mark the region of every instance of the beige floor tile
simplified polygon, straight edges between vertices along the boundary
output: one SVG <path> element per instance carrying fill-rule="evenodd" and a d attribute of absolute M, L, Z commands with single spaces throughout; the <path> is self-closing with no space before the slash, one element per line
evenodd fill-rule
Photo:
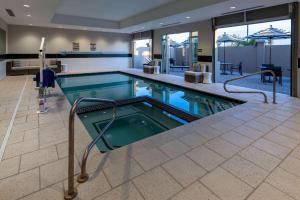
<path fill-rule="evenodd" d="M 67 178 L 68 174 L 68 160 L 66 159 L 62 159 L 42 166 L 40 167 L 41 181 L 41 187 L 44 188 L 48 186 L 59 182 L 62 181 Z M 75 173 L 78 172 L 79 172 L 79 167 L 76 163 L 75 165 Z"/>
<path fill-rule="evenodd" d="M 23 142 L 24 138 L 25 131 L 21 131 L 23 132 L 15 132 L 11 133 L 10 137 L 9 138 L 7 145 L 8 143 L 8 145 L 17 143 L 22 142 Z"/>
<path fill-rule="evenodd" d="M 287 195 L 272 186 L 266 183 L 264 183 L 252 194 L 251 195 L 248 199 L 249 200 L 294 200 Z"/>
<path fill-rule="evenodd" d="M 173 140 L 173 141 L 167 143 L 161 146 L 160 147 L 161 150 L 171 158 L 174 158 L 179 156 L 190 150 L 190 148 L 188 146 L 177 140 Z"/>
<path fill-rule="evenodd" d="M 57 146 L 57 150 L 59 159 L 64 158 L 68 156 L 68 142 L 65 142 L 63 143 L 55 145 Z"/>
<path fill-rule="evenodd" d="M 300 199 L 300 189 L 299 191 L 300 183 L 300 177 L 293 175 L 280 168 L 277 168 L 267 179 L 266 181 L 273 186 L 279 190 L 283 192 L 296 199 Z"/>
<path fill-rule="evenodd" d="M 239 134 L 240 134 L 249 138 L 255 140 L 263 136 L 264 134 L 264 133 L 257 130 L 253 128 L 246 126 L 241 126 L 233 130 L 236 132 Z"/>
<path fill-rule="evenodd" d="M 276 167 L 280 162 L 281 161 L 277 158 L 269 154 L 254 147 L 251 146 L 241 152 L 240 153 L 241 156 L 246 159 L 267 170 L 270 171 Z"/>
<path fill-rule="evenodd" d="M 165 200 L 169 198 L 174 195 L 182 189 L 182 187 L 169 175 L 165 172 L 162 168 L 158 167 L 134 179 L 134 183 L 143 196 L 144 196 L 145 200 Z"/>
<path fill-rule="evenodd" d="M 285 126 L 296 131 L 300 131 L 300 124 L 297 122 L 291 121 L 287 121 L 283 123 L 283 126 Z"/>
<path fill-rule="evenodd" d="M 18 156 L 16 157 L 5 160 L 2 160 L 0 163 L 0 179 L 6 178 L 6 177 L 14 175 L 18 173 L 19 169 L 20 157 Z"/>
<path fill-rule="evenodd" d="M 96 173 L 90 176 L 88 181 L 82 184 L 79 184 L 77 187 L 78 197 L 76 198 L 84 200 L 89 200 L 93 199 L 98 196 L 110 190 L 111 188 L 102 172 L 98 173 Z M 65 181 L 64 184 L 65 184 L 65 188 L 67 188 L 67 181 Z"/>
<path fill-rule="evenodd" d="M 280 165 L 280 167 L 284 169 L 290 173 L 291 173 L 300 177 L 300 160 L 291 156 L 287 157 Z"/>
<path fill-rule="evenodd" d="M 39 139 L 38 138 L 38 127 L 37 129 L 33 129 L 25 131 L 24 136 L 24 141 L 35 140 Z"/>
<path fill-rule="evenodd" d="M 135 187 L 131 182 L 127 183 L 126 183 L 106 193 L 95 199 L 96 200 L 144 200 L 144 199 L 139 193 Z"/>
<path fill-rule="evenodd" d="M 294 148 L 298 145 L 299 141 L 296 140 L 285 136 L 278 133 L 274 131 L 271 132 L 264 136 L 267 139 L 273 142 L 289 148 Z"/>
<path fill-rule="evenodd" d="M 170 200 L 220 200 L 219 198 L 214 195 L 214 194 L 204 187 L 201 183 L 197 182 L 196 182 L 179 193 Z"/>
<path fill-rule="evenodd" d="M 191 160 L 185 156 L 180 157 L 170 161 L 163 165 L 163 168 L 170 174 L 184 187 L 190 184 L 195 181 L 199 178 L 206 174 L 206 170 L 196 164 Z"/>
<path fill-rule="evenodd" d="M 246 198 L 250 193 L 253 189 L 248 185 L 235 177 L 228 172 L 221 168 L 218 168 L 208 174 L 201 179 L 201 182 L 205 185 L 212 191 L 224 200 L 242 200 Z"/>
<path fill-rule="evenodd" d="M 236 131 L 232 131 L 223 135 L 222 136 L 223 139 L 233 144 L 242 148 L 244 148 L 251 144 L 253 140 L 249 138 L 235 132 Z"/>
<path fill-rule="evenodd" d="M 123 183 L 143 173 L 144 172 L 143 170 L 138 164 L 135 160 L 129 158 L 127 159 L 123 159 L 119 162 L 114 162 L 114 164 L 104 169 L 104 171 L 111 185 L 114 187 Z"/>
<path fill-rule="evenodd" d="M 259 149 L 264 151 L 272 155 L 282 159 L 287 156 L 287 154 L 292 150 L 289 148 L 287 148 L 272 142 L 262 138 L 263 139 L 260 139 L 254 143 L 253 142 L 253 146 L 254 146 Z"/>
<path fill-rule="evenodd" d="M 230 158 L 231 157 L 238 152 L 239 152 L 240 148 L 218 137 L 206 143 L 205 146 L 214 151 L 218 153 L 224 157 L 226 158 Z"/>
<path fill-rule="evenodd" d="M 188 134 L 178 139 L 182 142 L 192 148 L 193 148 L 197 147 L 201 145 L 208 140 L 202 136 L 199 135 L 195 133 L 191 133 L 189 134 Z"/>
<path fill-rule="evenodd" d="M 250 121 L 246 123 L 245 122 L 245 126 L 247 126 L 251 128 L 255 129 L 263 133 L 267 133 L 273 129 L 274 128 L 266 124 L 253 120 L 251 121 Z"/>
<path fill-rule="evenodd" d="M 28 171 L 26 170 L 32 169 L 41 165 L 58 160 L 58 158 L 56 148 L 55 146 L 51 146 L 51 147 L 43 149 L 38 150 L 30 153 L 24 154 L 21 156 L 21 160 L 20 171 Z"/>
<path fill-rule="evenodd" d="M 62 129 L 60 129 L 50 132 L 52 133 L 46 133 L 40 134 L 40 148 L 43 148 L 54 145 L 67 141 L 68 136 L 66 127 Z"/>
<path fill-rule="evenodd" d="M 239 156 L 236 156 L 231 159 L 222 165 L 222 167 L 241 179 L 242 180 L 247 183 L 251 186 L 253 187 L 257 187 L 265 178 L 268 174 L 268 171 L 265 170 L 246 160 Z"/>
<path fill-rule="evenodd" d="M 261 113 L 256 111 L 250 110 L 249 111 L 245 111 L 240 113 L 235 114 L 234 117 L 235 117 L 242 120 L 247 121 L 251 120 L 263 114 Z"/>
<path fill-rule="evenodd" d="M 255 119 L 256 121 L 267 125 L 273 128 L 276 127 L 282 123 L 282 122 L 268 117 L 262 116 L 259 117 Z"/>
<path fill-rule="evenodd" d="M 223 121 L 210 125 L 213 129 L 214 128 L 220 132 L 224 133 L 229 131 L 235 128 L 235 126 L 231 126 L 233 125 L 231 123 L 227 123 Z"/>
<path fill-rule="evenodd" d="M 64 184 L 60 183 L 58 184 L 57 184 L 39 191 L 29 195 L 21 199 L 22 200 L 62 200 L 63 198 L 64 192 L 63 185 Z"/>
<path fill-rule="evenodd" d="M 300 160 L 300 146 L 299 146 L 295 148 L 291 154 L 291 156 Z"/>
<path fill-rule="evenodd" d="M 32 193 L 39 190 L 39 169 L 37 168 L 32 170 L 4 179 L 0 180 L 0 199 L 3 200 L 12 200 L 20 198 L 24 196 Z"/>
<path fill-rule="evenodd" d="M 150 149 L 147 151 L 138 153 L 137 155 L 134 155 L 134 157 L 143 168 L 144 170 L 148 170 L 153 168 L 165 162 L 170 159 L 164 154 L 164 153 L 157 149 Z"/>
<path fill-rule="evenodd" d="M 194 127 L 193 129 L 196 133 L 203 137 L 207 140 L 213 139 L 214 138 L 224 133 L 221 132 L 216 130 L 216 129 L 206 126 L 208 127 L 200 127 L 202 128 L 198 127 L 196 128 Z"/>
<path fill-rule="evenodd" d="M 280 121 L 282 122 L 287 120 L 291 115 L 285 115 L 283 110 L 282 113 L 278 112 L 279 111 L 278 109 L 276 113 L 276 110 L 272 110 L 274 111 L 271 111 L 263 115 L 265 117 L 270 118 L 275 120 Z"/>
<path fill-rule="evenodd" d="M 280 133 L 282 135 L 292 138 L 299 140 L 300 140 L 300 131 L 297 131 L 285 126 L 280 126 L 276 128 L 275 127 L 274 131 Z"/>
<path fill-rule="evenodd" d="M 204 168 L 209 171 L 215 168 L 222 163 L 225 159 L 216 153 L 203 146 L 201 146 L 187 153 L 186 155 L 197 163 Z"/>
<path fill-rule="evenodd" d="M 38 149 L 38 140 L 32 140 L 30 141 L 26 141 L 18 143 L 13 144 L 6 146 L 5 152 L 3 158 L 5 159 L 9 158 L 23 154 L 34 151 Z"/>
<path fill-rule="evenodd" d="M 27 123 L 18 124 L 14 125 L 12 130 L 15 131 L 19 132 L 20 131 L 24 131 L 33 129 L 38 128 L 38 123 L 36 122 L 25 122 Z"/>

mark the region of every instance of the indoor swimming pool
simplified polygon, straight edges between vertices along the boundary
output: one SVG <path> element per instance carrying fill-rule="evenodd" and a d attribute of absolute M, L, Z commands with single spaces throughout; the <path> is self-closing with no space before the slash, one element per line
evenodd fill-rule
<path fill-rule="evenodd" d="M 79 97 L 90 97 L 114 100 L 118 102 L 117 114 L 116 118 L 112 125 L 106 132 L 97 146 L 101 152 L 106 152 L 132 143 L 162 132 L 172 129 L 200 118 L 214 114 L 233 107 L 242 103 L 242 102 L 184 88 L 177 86 L 118 72 L 119 73 L 108 73 L 76 75 L 63 75 L 58 77 L 57 82 L 71 104 Z M 110 106 L 105 106 L 97 104 L 83 104 L 79 109 L 77 114 L 85 126 L 92 138 L 96 137 L 110 120 L 112 116 L 112 110 Z"/>

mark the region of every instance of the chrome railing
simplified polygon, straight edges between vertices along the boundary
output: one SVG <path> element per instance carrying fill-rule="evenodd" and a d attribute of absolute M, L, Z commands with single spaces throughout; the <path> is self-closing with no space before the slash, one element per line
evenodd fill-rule
<path fill-rule="evenodd" d="M 267 103 L 268 103 L 267 94 L 261 91 L 234 91 L 227 89 L 227 85 L 230 81 L 231 82 L 242 79 L 253 76 L 260 74 L 271 73 L 273 77 L 273 104 L 276 104 L 276 74 L 271 70 L 266 70 L 258 72 L 243 76 L 235 78 L 228 80 L 225 81 L 223 87 L 224 85 L 224 90 L 229 93 L 249 93 L 262 94 L 264 97 L 264 102 Z"/>
<path fill-rule="evenodd" d="M 115 101 L 96 98 L 85 98 L 81 97 L 76 100 L 71 108 L 69 116 L 69 145 L 68 166 L 68 189 L 65 193 L 64 198 L 68 200 L 71 199 L 75 198 L 77 195 L 77 191 L 75 187 L 74 186 L 74 158 L 75 154 L 74 149 L 74 119 L 78 106 L 83 102 L 92 102 L 107 103 L 111 103 L 113 106 L 113 110 L 112 119 L 99 134 L 87 147 L 85 151 L 82 159 L 81 168 L 81 172 L 79 176 L 78 177 L 78 182 L 82 183 L 88 180 L 88 175 L 86 172 L 86 163 L 89 153 L 99 140 L 104 134 L 105 132 L 113 122 L 115 120 L 116 114 L 116 107 L 117 105 Z"/>

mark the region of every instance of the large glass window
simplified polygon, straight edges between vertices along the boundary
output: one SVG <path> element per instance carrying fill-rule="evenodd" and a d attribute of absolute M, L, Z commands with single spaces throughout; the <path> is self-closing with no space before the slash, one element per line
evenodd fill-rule
<path fill-rule="evenodd" d="M 144 39 L 140 40 L 134 40 L 133 43 L 134 52 L 133 59 L 133 67 L 135 68 L 139 68 L 139 69 L 143 68 L 143 64 L 146 64 L 150 62 L 152 57 L 152 40 L 150 39 Z"/>
<path fill-rule="evenodd" d="M 223 83 L 225 80 L 267 69 L 272 69 L 277 74 L 277 92 L 286 94 L 290 94 L 291 88 L 291 20 L 279 20 L 281 21 L 276 21 L 253 24 L 232 27 L 220 28 L 216 30 L 215 35 L 215 81 Z M 259 75 L 230 83 L 234 85 L 268 91 L 272 91 L 272 78 L 269 74 L 264 75 Z"/>

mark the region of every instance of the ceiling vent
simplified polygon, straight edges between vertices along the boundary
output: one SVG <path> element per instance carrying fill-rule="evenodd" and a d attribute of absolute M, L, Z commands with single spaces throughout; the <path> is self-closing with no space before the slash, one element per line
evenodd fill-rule
<path fill-rule="evenodd" d="M 14 12 L 10 9 L 5 9 L 8 15 L 12 17 L 16 17 L 15 16 Z"/>
<path fill-rule="evenodd" d="M 161 27 L 165 27 L 177 25 L 183 23 L 181 22 L 176 22 L 172 23 L 166 24 L 161 25 Z"/>
<path fill-rule="evenodd" d="M 245 9 L 238 10 L 230 12 L 227 12 L 222 14 L 223 16 L 226 15 L 236 14 L 239 13 L 249 11 L 258 9 L 266 7 L 263 5 L 259 5 L 261 6 L 257 6 Z"/>

